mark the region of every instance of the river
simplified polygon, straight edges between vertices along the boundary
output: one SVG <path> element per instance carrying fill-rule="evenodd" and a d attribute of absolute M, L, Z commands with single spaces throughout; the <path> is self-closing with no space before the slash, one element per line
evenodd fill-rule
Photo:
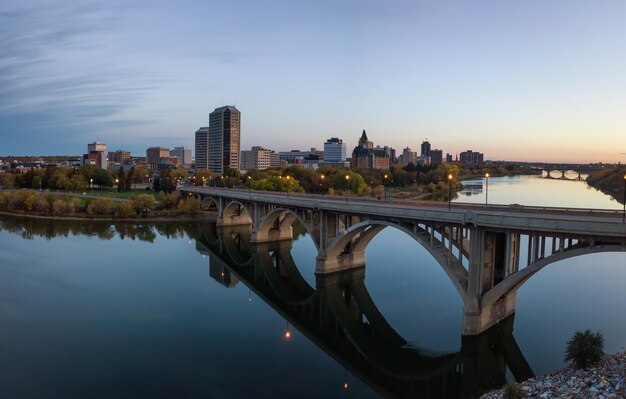
<path fill-rule="evenodd" d="M 45 397 L 50 398 L 87 397 L 99 398 L 172 397 L 254 398 L 298 397 L 323 398 L 376 398 L 382 395 L 402 397 L 471 397 L 472 386 L 472 364 L 480 364 L 480 356 L 472 355 L 473 344 L 461 338 L 462 300 L 434 259 L 412 239 L 393 229 L 385 229 L 368 245 L 364 284 L 361 275 L 350 276 L 352 293 L 336 291 L 333 281 L 316 281 L 314 272 L 316 251 L 312 240 L 302 231 L 289 247 L 251 249 L 240 230 L 221 232 L 206 223 L 140 225 L 25 221 L 2 217 L 0 233 L 0 397 L 17 398 Z M 563 353 L 566 341 L 578 329 L 602 330 L 606 340 L 605 350 L 611 354 L 626 346 L 626 289 L 626 253 L 608 253 L 584 256 L 554 263 L 534 276 L 518 291 L 516 312 L 506 346 L 514 342 L 534 374 L 542 374 L 564 366 Z M 488 203 L 620 209 L 621 205 L 582 183 L 522 176 L 489 179 Z M 461 358 L 464 365 L 465 378 L 435 376 L 426 383 L 410 379 L 426 370 L 458 365 Z M 469 183 L 456 201 L 484 203 L 486 188 L 480 179 Z M 347 335 L 335 326 L 342 323 L 341 314 L 364 313 L 368 320 Z M 355 302 L 345 309 L 332 300 L 333 295 L 349 295 Z M 325 287 L 313 302 L 301 302 L 316 285 Z M 253 251 L 260 261 L 250 266 Z M 363 326 L 370 326 L 370 334 L 363 334 Z M 399 378 L 405 368 L 410 377 Z M 298 280 L 296 269 L 308 285 Z"/>

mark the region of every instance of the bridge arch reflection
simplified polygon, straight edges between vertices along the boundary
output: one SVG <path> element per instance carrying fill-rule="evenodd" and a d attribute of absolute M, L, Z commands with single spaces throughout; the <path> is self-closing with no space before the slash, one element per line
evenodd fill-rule
<path fill-rule="evenodd" d="M 211 266 L 215 265 L 228 273 L 228 281 L 238 281 L 244 284 L 309 339 L 347 369 L 385 397 L 400 398 L 410 397 L 469 398 L 479 391 L 504 384 L 507 367 L 519 379 L 530 378 L 533 374 L 512 336 L 513 316 L 480 335 L 463 337 L 459 352 L 444 354 L 430 354 L 407 345 L 407 341 L 397 333 L 380 312 L 371 297 L 365 284 L 365 267 L 359 267 L 316 276 L 316 285 L 312 287 L 304 281 L 291 255 L 291 241 L 286 241 L 260 244 L 244 243 L 240 241 L 247 234 L 220 228 L 207 233 L 201 232 L 196 239 L 196 248 L 202 253 L 209 255 Z"/>

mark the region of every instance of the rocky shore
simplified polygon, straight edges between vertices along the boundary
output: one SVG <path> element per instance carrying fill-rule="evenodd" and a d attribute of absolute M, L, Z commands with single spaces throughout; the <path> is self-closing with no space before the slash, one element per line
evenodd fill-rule
<path fill-rule="evenodd" d="M 626 399 L 626 351 L 612 355 L 607 356 L 596 366 L 585 370 L 568 367 L 554 373 L 520 382 L 519 387 L 525 392 L 525 398 L 563 398 L 589 399 L 593 398 L 602 399 L 614 398 Z M 480 399 L 490 399 L 503 398 L 503 390 L 499 389 L 482 395 Z"/>

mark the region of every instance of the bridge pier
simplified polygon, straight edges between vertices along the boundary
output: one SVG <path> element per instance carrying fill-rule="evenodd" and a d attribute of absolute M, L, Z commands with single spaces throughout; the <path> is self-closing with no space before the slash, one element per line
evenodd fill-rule
<path fill-rule="evenodd" d="M 364 267 L 366 262 L 365 251 L 354 251 L 349 253 L 344 253 L 338 256 L 327 257 L 323 254 L 318 254 L 316 261 L 316 267 L 315 271 L 316 275 L 333 273 L 353 269 Z"/>
<path fill-rule="evenodd" d="M 259 243 L 279 241 L 292 240 L 293 238 L 293 230 L 291 225 L 286 226 L 288 225 L 277 228 L 269 229 L 270 230 L 253 231 L 251 234 L 251 243 Z"/>

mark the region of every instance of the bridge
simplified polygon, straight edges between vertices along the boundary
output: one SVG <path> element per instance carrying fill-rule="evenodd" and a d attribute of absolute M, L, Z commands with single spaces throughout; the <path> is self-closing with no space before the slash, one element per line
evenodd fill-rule
<path fill-rule="evenodd" d="M 584 174 L 588 174 L 599 171 L 605 168 L 605 166 L 597 164 L 534 164 L 535 167 L 542 170 L 542 172 L 546 172 L 546 178 L 550 179 L 571 180 L 583 180 L 582 175 Z M 578 175 L 574 178 L 568 178 L 567 176 L 568 172 Z M 554 176 L 555 172 L 557 176 Z"/>
<path fill-rule="evenodd" d="M 250 229 L 250 242 L 256 244 L 292 240 L 293 223 L 300 222 L 312 238 L 317 250 L 315 274 L 319 276 L 365 267 L 365 250 L 372 239 L 385 228 L 395 228 L 410 236 L 427 250 L 436 260 L 448 277 L 463 301 L 463 335 L 478 335 L 515 313 L 516 291 L 536 273 L 552 263 L 572 257 L 602 252 L 626 251 L 626 227 L 619 211 L 582 209 L 524 207 L 519 205 L 503 206 L 485 206 L 455 203 L 449 210 L 447 204 L 386 202 L 364 199 L 200 187 L 179 187 L 181 195 L 196 196 L 207 210 L 215 212 L 217 226 L 232 226 L 247 225 Z"/>
<path fill-rule="evenodd" d="M 476 393 L 503 385 L 506 381 L 507 367 L 518 381 L 535 376 L 513 337 L 513 317 L 508 318 L 480 335 L 462 337 L 460 351 L 451 353 L 436 353 L 410 344 L 393 329 L 376 306 L 365 285 L 365 267 L 353 268 L 334 273 L 316 275 L 315 287 L 311 287 L 303 278 L 291 254 L 291 241 L 280 241 L 254 244 L 250 242 L 252 232 L 248 226 L 219 227 L 211 225 L 199 229 L 194 235 L 197 251 L 209 258 L 209 274 L 222 286 L 231 287 L 241 282 L 283 317 L 287 322 L 348 370 L 386 398 L 473 398 Z"/>

